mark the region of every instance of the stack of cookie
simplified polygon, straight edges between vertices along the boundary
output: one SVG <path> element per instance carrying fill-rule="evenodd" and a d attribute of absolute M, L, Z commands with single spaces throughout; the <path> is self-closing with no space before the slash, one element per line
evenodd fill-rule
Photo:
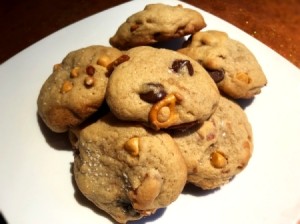
<path fill-rule="evenodd" d="M 253 98 L 266 83 L 266 79 L 256 59 L 244 45 L 230 38 L 226 33 L 219 31 L 199 31 L 206 26 L 201 14 L 191 9 L 161 4 L 146 5 L 144 10 L 129 17 L 110 40 L 111 46 L 94 45 L 70 52 L 59 65 L 55 65 L 52 73 L 42 86 L 38 99 L 38 113 L 46 125 L 54 132 L 69 132 L 70 141 L 74 149 L 74 176 L 79 189 L 87 198 L 117 221 L 123 223 L 153 214 L 158 209 L 167 206 L 177 199 L 188 181 L 202 189 L 215 189 L 225 184 L 245 168 L 251 156 L 253 147 L 251 126 L 244 111 L 233 99 Z M 178 51 L 152 46 L 158 42 L 165 43 L 175 38 L 179 38 L 192 35 Z"/>

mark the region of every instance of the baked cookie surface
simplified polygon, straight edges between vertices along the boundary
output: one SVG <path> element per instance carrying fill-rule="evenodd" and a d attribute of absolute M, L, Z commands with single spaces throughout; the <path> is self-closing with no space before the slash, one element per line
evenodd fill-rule
<path fill-rule="evenodd" d="M 114 48 L 97 45 L 98 46 L 91 46 L 70 52 L 63 60 L 61 64 L 54 66 L 53 72 L 44 83 L 40 91 L 37 102 L 38 108 L 38 113 L 45 123 L 52 131 L 59 132 L 65 132 L 70 127 L 76 126 L 96 111 L 101 105 L 104 99 L 108 79 L 105 75 L 107 71 L 106 67 L 111 62 L 123 54 L 118 50 Z"/>
<path fill-rule="evenodd" d="M 236 99 L 241 98 L 251 98 L 260 93 L 262 88 L 267 84 L 267 79 L 261 67 L 255 57 L 246 46 L 238 41 L 232 39 L 224 32 L 212 30 L 207 31 L 201 31 L 194 34 L 187 42 L 185 47 L 178 50 L 179 52 L 189 56 L 199 62 L 211 75 L 217 84 L 220 91 L 228 96 Z"/>
<path fill-rule="evenodd" d="M 110 114 L 105 116 L 100 120 L 85 128 L 80 132 L 77 145 L 79 153 L 75 154 L 74 169 L 74 174 L 76 182 L 81 192 L 98 207 L 106 212 L 116 220 L 121 223 L 125 223 L 130 220 L 136 220 L 152 214 L 159 208 L 165 207 L 174 201 L 181 192 L 186 182 L 187 172 L 185 162 L 176 144 L 169 134 L 161 132 L 149 132 L 143 127 L 139 125 L 127 122 L 122 122 L 118 120 Z"/>
<path fill-rule="evenodd" d="M 181 37 L 197 32 L 206 26 L 204 19 L 200 13 L 192 9 L 184 8 L 180 5 L 174 6 L 167 5 L 159 3 L 160 4 L 150 4 L 145 7 L 144 10 L 136 13 L 127 18 L 126 22 L 120 25 L 120 26 L 116 32 L 110 39 L 110 44 L 115 47 L 124 50 L 137 46 L 148 45 L 158 42 Z"/>
<path fill-rule="evenodd" d="M 180 125 L 192 122 L 201 122 L 207 119 L 214 111 L 218 103 L 220 96 L 216 85 L 207 72 L 195 61 L 186 56 L 174 51 L 143 46 L 130 49 L 125 53 L 129 56 L 129 60 L 117 66 L 110 76 L 107 88 L 106 100 L 113 114 L 117 117 L 122 120 L 138 121 L 150 126 L 156 130 L 174 127 Z"/>
<path fill-rule="evenodd" d="M 213 189 L 221 186 L 225 184 L 244 169 L 251 157 L 253 147 L 251 126 L 244 112 L 240 107 L 240 106 L 224 97 L 221 97 L 218 108 L 212 116 L 200 126 L 186 132 L 178 133 L 173 133 L 172 137 L 173 137 L 184 157 L 188 168 L 188 182 L 192 183 L 197 186 L 203 189 Z"/>

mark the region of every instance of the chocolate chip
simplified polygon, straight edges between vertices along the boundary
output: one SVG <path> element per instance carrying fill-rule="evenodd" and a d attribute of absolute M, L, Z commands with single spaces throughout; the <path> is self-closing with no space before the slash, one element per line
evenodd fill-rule
<path fill-rule="evenodd" d="M 147 83 L 143 85 L 141 93 L 139 95 L 141 99 L 149 103 L 155 103 L 159 101 L 164 98 L 167 94 L 165 90 L 163 85 L 159 83 Z"/>
<path fill-rule="evenodd" d="M 218 83 L 224 79 L 224 71 L 222 70 L 216 70 L 206 69 L 208 73 L 209 73 L 211 77 L 214 81 L 216 83 Z"/>
<path fill-rule="evenodd" d="M 200 125 L 200 123 L 197 119 L 196 121 L 188 122 L 189 123 L 184 123 L 176 125 L 174 125 L 168 128 L 170 130 L 178 131 L 180 132 L 184 132 Z"/>
<path fill-rule="evenodd" d="M 189 75 L 192 76 L 194 74 L 194 70 L 192 65 L 189 60 L 185 60 L 177 59 L 178 60 L 174 60 L 173 64 L 172 62 L 172 66 L 171 68 L 174 72 L 178 73 L 184 68 L 182 67 L 186 67 L 188 70 Z"/>

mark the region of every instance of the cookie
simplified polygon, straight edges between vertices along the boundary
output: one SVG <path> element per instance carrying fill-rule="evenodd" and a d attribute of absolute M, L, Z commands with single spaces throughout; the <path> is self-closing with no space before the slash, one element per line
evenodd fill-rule
<path fill-rule="evenodd" d="M 185 48 L 177 50 L 180 52 L 196 60 L 209 72 L 219 88 L 221 92 L 232 98 L 237 99 L 241 98 L 246 99 L 251 98 L 260 93 L 262 88 L 267 84 L 267 79 L 262 69 L 257 60 L 250 50 L 243 44 L 238 41 L 232 39 L 224 32 L 211 30 L 209 31 L 195 33 L 188 41 Z"/>
<path fill-rule="evenodd" d="M 180 5 L 174 6 L 167 5 L 159 3 L 160 4 L 148 4 L 143 10 L 136 13 L 127 18 L 126 22 L 120 25 L 120 26 L 114 35 L 109 40 L 111 45 L 119 49 L 126 50 L 133 47 L 152 44 L 166 40 L 178 38 L 190 34 L 192 34 L 200 30 L 206 26 L 204 19 L 200 13 L 192 9 L 184 8 Z"/>
<path fill-rule="evenodd" d="M 169 128 L 174 128 L 192 123 L 202 122 L 208 118 L 214 111 L 218 103 L 220 96 L 217 86 L 202 66 L 192 59 L 175 51 L 164 49 L 159 49 L 147 46 L 142 46 L 128 50 L 126 53 L 128 60 L 115 67 L 109 79 L 107 87 L 106 100 L 112 113 L 121 120 L 136 121 L 140 122 L 157 130 Z"/>
<path fill-rule="evenodd" d="M 227 99 L 228 98 L 221 97 L 217 110 L 211 117 L 200 126 L 188 131 L 179 133 L 173 133 L 172 135 L 184 157 L 188 168 L 188 182 L 189 182 L 203 189 L 214 189 L 220 187 L 228 182 L 245 168 L 252 155 L 253 145 L 251 126 L 244 111 L 234 102 Z"/>
<path fill-rule="evenodd" d="M 79 189 L 86 197 L 102 210 L 106 212 L 117 221 L 120 223 L 125 223 L 130 220 L 137 220 L 145 216 L 153 214 L 157 209 L 165 207 L 174 201 L 180 194 L 186 182 L 187 172 L 185 162 L 176 144 L 170 135 L 162 132 L 150 132 L 143 127 L 135 123 L 125 122 L 120 121 L 110 114 L 108 114 L 101 119 L 80 131 L 77 145 L 79 153 L 75 154 L 74 167 L 74 176 Z"/>
<path fill-rule="evenodd" d="M 63 132 L 67 131 L 69 127 L 77 126 L 92 114 L 98 110 L 105 98 L 106 87 L 108 79 L 106 75 L 108 65 L 122 54 L 118 49 L 97 45 L 99 46 L 91 46 L 71 52 L 64 58 L 61 64 L 54 66 L 53 72 L 44 83 L 40 91 L 37 102 L 38 108 L 38 113 L 47 126 L 54 132 Z"/>

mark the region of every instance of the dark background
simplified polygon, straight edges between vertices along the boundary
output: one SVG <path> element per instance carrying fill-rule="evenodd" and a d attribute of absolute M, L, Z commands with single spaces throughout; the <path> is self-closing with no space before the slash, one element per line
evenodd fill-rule
<path fill-rule="evenodd" d="M 0 64 L 12 56 L 39 40 L 64 27 L 88 16 L 99 12 L 103 10 L 120 4 L 126 2 L 125 0 L 75 0 L 71 1 L 67 0 L 0 0 L 0 27 L 1 31 L 0 38 Z M 300 38 L 300 0 L 207 0 L 186 0 L 185 2 L 189 3 L 224 19 L 237 26 L 269 46 L 299 67 L 300 67 L 300 52 L 299 48 Z"/>

